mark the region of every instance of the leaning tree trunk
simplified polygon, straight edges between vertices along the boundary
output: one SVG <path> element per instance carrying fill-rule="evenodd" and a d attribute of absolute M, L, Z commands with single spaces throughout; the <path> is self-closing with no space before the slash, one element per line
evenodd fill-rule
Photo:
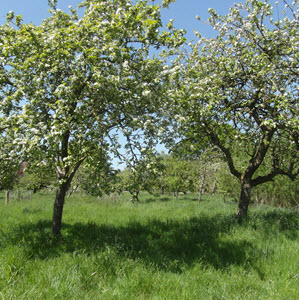
<path fill-rule="evenodd" d="M 68 190 L 68 185 L 65 183 L 64 182 L 56 191 L 56 197 L 54 205 L 53 219 L 52 222 L 52 233 L 57 235 L 61 234 L 62 216 L 63 212 L 63 208 L 65 200 L 65 197 Z"/>
<path fill-rule="evenodd" d="M 247 216 L 248 208 L 250 202 L 252 187 L 249 182 L 241 182 L 241 190 L 238 207 L 237 216 L 240 221 L 246 217 Z"/>

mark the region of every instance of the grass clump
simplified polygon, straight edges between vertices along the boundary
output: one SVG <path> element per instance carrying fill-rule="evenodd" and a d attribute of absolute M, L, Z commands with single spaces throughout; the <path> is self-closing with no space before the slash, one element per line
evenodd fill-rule
<path fill-rule="evenodd" d="M 180 196 L 177 200 L 169 196 L 154 197 L 143 193 L 140 203 L 127 202 L 127 196 L 104 200 L 82 195 L 75 195 L 67 199 L 64 212 L 62 236 L 57 238 L 51 234 L 51 221 L 54 195 L 38 194 L 32 200 L 0 205 L 0 299 L 253 299 L 299 299 L 298 288 L 298 212 L 264 206 L 252 206 L 250 216 L 240 225 L 235 218 L 235 203 L 223 200 L 218 197 L 205 197 L 199 206 L 194 195 Z"/>

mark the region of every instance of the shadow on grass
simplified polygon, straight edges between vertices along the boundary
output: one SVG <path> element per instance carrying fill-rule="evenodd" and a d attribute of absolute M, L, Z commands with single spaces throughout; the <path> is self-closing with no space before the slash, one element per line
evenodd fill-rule
<path fill-rule="evenodd" d="M 297 222 L 294 214 L 289 215 L 272 212 L 257 215 L 251 220 L 247 220 L 240 225 L 233 215 L 228 216 L 218 215 L 211 217 L 205 216 L 178 221 L 169 220 L 163 221 L 154 219 L 144 223 L 132 222 L 124 226 L 115 226 L 111 224 L 78 223 L 72 224 L 63 224 L 63 235 L 57 238 L 51 234 L 51 225 L 49 221 L 42 221 L 13 228 L 5 237 L 6 243 L 15 244 L 20 242 L 28 258 L 34 258 L 44 259 L 56 257 L 64 253 L 71 253 L 77 251 L 82 251 L 87 254 L 91 254 L 103 251 L 109 247 L 113 248 L 120 257 L 135 259 L 149 265 L 173 272 L 181 272 L 184 267 L 200 262 L 204 265 L 210 265 L 217 269 L 225 269 L 232 265 L 242 265 L 254 263 L 257 257 L 262 255 L 253 244 L 243 239 L 231 237 L 225 239 L 221 238 L 221 234 L 233 234 L 233 229 L 250 227 L 255 230 L 259 230 L 268 234 L 277 234 L 277 231 L 296 231 Z M 281 226 L 281 219 L 285 224 Z"/>
<path fill-rule="evenodd" d="M 169 196 L 170 197 L 162 197 L 158 196 L 160 197 L 152 196 L 154 197 L 148 197 L 144 199 L 143 198 L 143 202 L 142 200 L 141 203 L 145 203 L 146 205 L 146 203 L 159 202 L 168 202 L 172 200 L 173 199 Z"/>
<path fill-rule="evenodd" d="M 285 237 L 292 240 L 296 240 L 298 238 L 299 228 L 299 210 L 277 209 L 273 209 L 270 211 L 264 211 L 260 210 L 253 213 L 252 216 L 245 220 L 243 226 L 248 226 L 255 230 L 260 230 L 265 237 L 270 236 L 274 236 L 278 233 L 283 233 Z"/>
<path fill-rule="evenodd" d="M 195 197 L 191 195 L 180 195 L 176 198 L 172 195 L 167 195 L 163 196 L 159 195 L 160 196 L 147 197 L 144 199 L 142 199 L 141 203 L 161 202 L 166 202 L 173 201 L 174 199 L 178 201 L 198 201 L 198 198 Z"/>

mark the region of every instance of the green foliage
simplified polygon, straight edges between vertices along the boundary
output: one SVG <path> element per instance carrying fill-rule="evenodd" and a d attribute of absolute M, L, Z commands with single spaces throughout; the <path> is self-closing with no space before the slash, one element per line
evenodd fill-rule
<path fill-rule="evenodd" d="M 273 206 L 282 207 L 298 207 L 299 203 L 299 183 L 298 179 L 292 181 L 288 178 L 281 176 L 277 176 L 274 180 L 263 185 L 259 186 L 254 190 L 253 195 L 253 202 L 257 203 L 261 203 L 268 204 Z"/>
<path fill-rule="evenodd" d="M 146 153 L 142 150 L 142 155 L 132 166 L 132 164 L 124 170 L 119 173 L 116 181 L 117 181 L 115 189 L 119 191 L 126 191 L 130 192 L 133 197 L 132 200 L 139 201 L 139 193 L 142 191 L 147 191 L 154 194 L 154 189 L 153 187 L 159 179 L 161 175 L 161 170 L 162 166 L 159 157 L 154 156 L 153 153 Z"/>
<path fill-rule="evenodd" d="M 12 165 L 3 167 L 3 165 L 2 164 L 0 171 L 1 180 L 0 183 L 0 190 L 8 190 L 13 189 L 13 188 L 17 181 L 17 177 L 16 170 L 15 166 Z"/>
<path fill-rule="evenodd" d="M 230 173 L 227 167 L 227 166 L 222 163 L 218 175 L 217 182 L 218 190 L 219 194 L 223 196 L 225 200 L 227 198 L 231 198 L 235 201 L 239 200 L 240 192 L 240 183 L 238 179 Z"/>
<path fill-rule="evenodd" d="M 109 158 L 106 153 L 100 152 L 97 155 L 98 160 L 92 159 L 86 159 L 80 167 L 73 180 L 70 193 L 75 192 L 77 189 L 85 191 L 88 194 L 95 196 L 101 196 L 104 194 L 108 194 L 114 190 L 115 186 L 117 171 L 113 169 Z"/>
<path fill-rule="evenodd" d="M 52 168 L 48 166 L 41 166 L 37 168 L 32 169 L 31 170 L 29 164 L 28 166 L 24 172 L 17 178 L 17 183 L 15 186 L 16 189 L 29 190 L 36 192 L 42 189 L 47 187 L 50 188 L 50 187 L 54 188 L 55 180 L 55 170 Z"/>
<path fill-rule="evenodd" d="M 233 213 L 236 207 L 230 202 L 225 203 L 219 198 L 205 196 L 199 207 L 196 203 L 194 195 L 181 196 L 176 201 L 170 196 L 157 197 L 152 201 L 148 201 L 152 196 L 143 194 L 137 205 L 121 199 L 117 204 L 101 201 L 95 197 L 75 195 L 67 199 L 65 207 L 65 222 L 60 237 L 52 236 L 49 226 L 52 210 L 52 195 L 40 193 L 32 197 L 33 201 L 25 201 L 4 207 L 3 194 L 0 194 L 0 299 L 88 299 L 190 299 L 239 299 L 241 290 L 242 299 L 298 299 L 298 211 L 283 209 L 276 209 L 266 206 L 257 206 L 252 209 L 250 217 L 239 225 Z"/>
<path fill-rule="evenodd" d="M 18 171 L 20 168 L 22 161 L 14 151 L 19 149 L 17 145 L 16 147 L 13 142 L 13 137 L 5 132 L 5 127 L 4 122 L 5 118 L 0 114 L 0 190 L 9 190 L 13 188 L 16 183 L 18 179 Z M 0 96 L 0 102 L 1 100 L 1 94 Z"/>
<path fill-rule="evenodd" d="M 169 155 L 164 157 L 163 163 L 164 165 L 163 177 L 164 187 L 166 191 L 174 193 L 177 198 L 179 192 L 187 192 L 193 189 L 193 179 L 191 175 L 192 165 L 190 161 L 186 160 L 180 159 L 171 155 Z"/>

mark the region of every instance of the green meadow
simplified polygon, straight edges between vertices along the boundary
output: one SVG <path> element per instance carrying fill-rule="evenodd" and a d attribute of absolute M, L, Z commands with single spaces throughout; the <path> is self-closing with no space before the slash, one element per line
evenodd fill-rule
<path fill-rule="evenodd" d="M 122 299 L 257 299 L 299 299 L 299 262 L 298 211 L 262 206 L 251 206 L 248 218 L 240 224 L 235 217 L 236 203 L 228 200 L 224 202 L 221 197 L 205 196 L 199 206 L 196 201 L 196 195 L 180 195 L 177 200 L 171 196 L 156 197 L 143 193 L 140 203 L 130 203 L 128 194 L 119 195 L 112 197 L 97 198 L 79 194 L 67 198 L 64 209 L 62 234 L 59 238 L 51 234 L 51 223 L 54 194 L 41 193 L 35 194 L 31 200 L 12 201 L 5 207 L 4 193 L 0 193 L 0 299 Z"/>

